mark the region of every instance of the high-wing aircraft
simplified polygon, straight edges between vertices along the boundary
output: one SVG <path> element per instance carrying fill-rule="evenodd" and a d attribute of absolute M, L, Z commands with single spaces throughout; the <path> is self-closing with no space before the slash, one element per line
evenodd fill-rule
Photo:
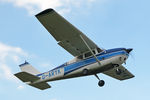
<path fill-rule="evenodd" d="M 14 74 L 14 75 L 22 81 L 29 85 L 42 90 L 52 87 L 46 82 L 71 78 L 84 76 L 91 75 L 95 75 L 98 80 L 99 80 L 98 85 L 101 87 L 106 83 L 98 77 L 97 73 L 102 73 L 119 80 L 124 80 L 129 79 L 134 77 L 134 75 L 129 72 L 122 64 L 125 63 L 130 53 L 133 49 L 131 48 L 125 49 L 127 48 L 117 48 L 105 50 L 105 49 L 100 48 L 91 40 L 84 34 L 66 20 L 55 11 L 55 10 L 51 9 L 47 9 L 43 11 L 36 15 L 36 17 L 40 22 L 56 40 L 58 44 L 74 56 L 74 59 L 63 64 L 49 71 L 42 73 L 41 73 L 33 67 L 27 62 L 24 63 L 20 65 L 21 72 Z"/>

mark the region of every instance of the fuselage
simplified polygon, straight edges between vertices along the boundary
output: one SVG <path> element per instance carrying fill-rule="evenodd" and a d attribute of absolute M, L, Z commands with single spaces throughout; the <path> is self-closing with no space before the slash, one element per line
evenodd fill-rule
<path fill-rule="evenodd" d="M 100 65 L 99 65 L 94 57 L 92 56 L 70 64 L 65 63 L 60 66 L 57 67 L 47 72 L 36 75 L 36 76 L 40 77 L 40 80 L 38 80 L 34 83 L 43 82 L 58 80 L 63 79 L 76 77 L 83 76 L 84 76 L 82 72 L 84 69 L 88 69 L 90 73 L 87 75 L 91 75 L 103 72 L 106 70 L 108 70 L 114 67 L 111 65 L 116 64 L 120 65 L 123 64 L 125 62 L 129 55 L 127 51 L 126 52 L 125 48 L 114 48 L 116 49 L 112 49 L 104 50 L 103 52 L 96 54 L 96 56 L 100 62 L 102 64 Z"/>

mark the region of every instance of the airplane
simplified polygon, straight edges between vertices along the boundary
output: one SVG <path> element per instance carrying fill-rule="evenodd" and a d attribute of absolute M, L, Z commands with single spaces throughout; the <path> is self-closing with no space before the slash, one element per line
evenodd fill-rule
<path fill-rule="evenodd" d="M 91 75 L 95 75 L 98 80 L 99 80 L 98 84 L 100 87 L 104 86 L 105 82 L 98 77 L 97 73 L 102 73 L 116 79 L 120 80 L 124 80 L 129 79 L 134 77 L 134 75 L 125 68 L 122 64 L 126 63 L 127 58 L 128 59 L 130 52 L 134 49 L 130 48 L 126 49 L 127 48 L 115 48 L 106 50 L 99 47 L 91 40 L 84 34 L 70 23 L 66 20 L 53 9 L 49 8 L 35 15 L 36 17 L 40 22 L 47 30 L 56 40 L 58 44 L 72 55 L 75 57 L 71 60 L 49 71 L 42 73 L 35 69 L 32 65 L 25 61 L 26 62 L 20 65 L 21 72 L 14 74 L 14 75 L 22 81 L 29 85 L 39 89 L 44 90 L 52 87 L 46 82 L 48 82 L 65 79 L 78 77 Z"/>

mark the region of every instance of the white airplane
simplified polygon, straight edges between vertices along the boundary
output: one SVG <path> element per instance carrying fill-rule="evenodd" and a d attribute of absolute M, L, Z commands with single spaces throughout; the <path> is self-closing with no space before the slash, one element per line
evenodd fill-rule
<path fill-rule="evenodd" d="M 48 9 L 43 11 L 36 15 L 37 18 L 41 23 L 56 40 L 61 47 L 62 47 L 75 57 L 74 58 L 74 59 L 63 64 L 47 72 L 41 73 L 30 65 L 28 62 L 22 63 L 24 64 L 19 65 L 21 69 L 21 72 L 14 74 L 14 75 L 22 81 L 33 87 L 43 90 L 52 87 L 46 82 L 52 81 L 65 79 L 84 76 L 91 75 L 95 75 L 98 80 L 99 80 L 98 85 L 101 87 L 106 83 L 98 77 L 97 73 L 102 73 L 119 80 L 124 80 L 135 77 L 134 76 L 134 75 L 129 72 L 122 64 L 126 62 L 126 61 L 129 56 L 129 54 L 132 50 L 132 48 L 127 49 L 125 48 L 117 48 L 105 50 L 100 48 L 92 41 L 80 31 L 71 24 L 56 12 L 56 11 L 52 9 Z"/>

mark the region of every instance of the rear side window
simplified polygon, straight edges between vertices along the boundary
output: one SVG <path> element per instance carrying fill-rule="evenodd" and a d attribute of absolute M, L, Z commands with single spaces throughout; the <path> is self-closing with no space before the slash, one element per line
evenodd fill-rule
<path fill-rule="evenodd" d="M 86 53 L 85 54 L 85 58 L 86 58 L 92 55 L 92 53 L 90 52 Z"/>
<path fill-rule="evenodd" d="M 92 56 L 92 53 L 90 52 L 86 53 L 85 54 L 85 58 Z M 95 50 L 91 51 L 95 54 L 96 54 Z"/>
<path fill-rule="evenodd" d="M 79 55 L 81 56 L 78 56 L 78 59 L 83 59 L 83 55 Z"/>

